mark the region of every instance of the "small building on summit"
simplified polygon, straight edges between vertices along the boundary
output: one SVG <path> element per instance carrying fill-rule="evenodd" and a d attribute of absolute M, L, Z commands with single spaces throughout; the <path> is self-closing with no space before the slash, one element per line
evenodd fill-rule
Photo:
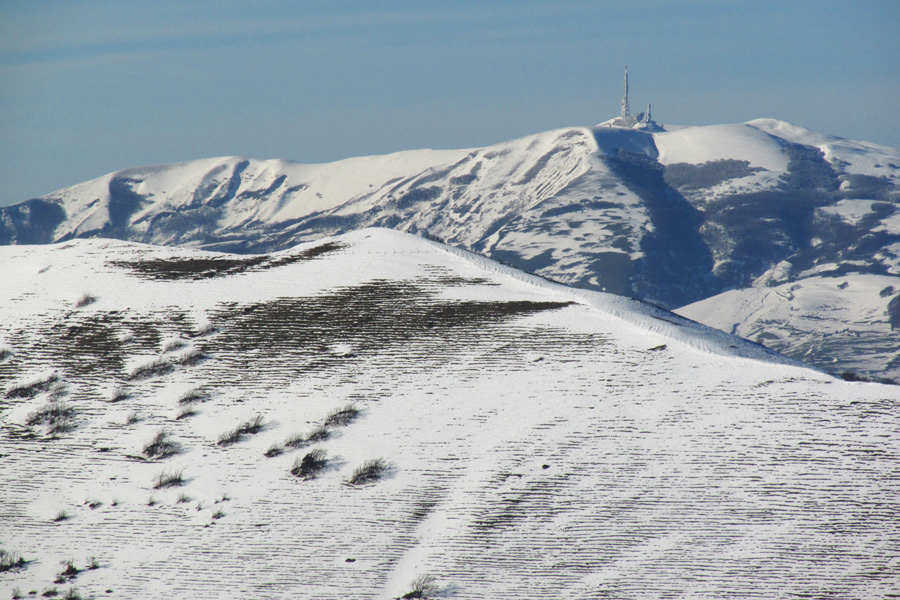
<path fill-rule="evenodd" d="M 663 128 L 654 121 L 651 115 L 651 105 L 648 103 L 646 112 L 640 112 L 635 115 L 631 114 L 629 106 L 628 94 L 629 90 L 628 81 L 628 69 L 626 64 L 624 78 L 624 94 L 621 104 L 621 114 L 617 117 L 600 124 L 600 126 L 639 129 L 650 131 L 663 131 Z"/>

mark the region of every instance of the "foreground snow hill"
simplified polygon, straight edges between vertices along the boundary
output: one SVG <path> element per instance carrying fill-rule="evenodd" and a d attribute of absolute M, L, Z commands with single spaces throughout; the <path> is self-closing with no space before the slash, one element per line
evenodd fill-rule
<path fill-rule="evenodd" d="M 580 598 L 884 598 L 895 592 L 900 570 L 899 387 L 841 381 L 747 342 L 634 300 L 554 284 L 456 249 L 390 230 L 368 229 L 265 255 L 232 255 L 104 240 L 1 248 L 0 333 L 0 550 L 0 586 L 24 596 L 70 591 L 94 598 Z"/>

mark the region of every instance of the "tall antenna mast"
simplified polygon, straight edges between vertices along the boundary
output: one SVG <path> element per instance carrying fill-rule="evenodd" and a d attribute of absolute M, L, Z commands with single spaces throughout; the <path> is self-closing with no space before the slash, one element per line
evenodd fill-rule
<path fill-rule="evenodd" d="M 622 100 L 621 107 L 621 117 L 626 118 L 630 116 L 630 113 L 628 101 L 628 74 L 627 65 L 625 66 L 624 83 L 624 96 Z"/>

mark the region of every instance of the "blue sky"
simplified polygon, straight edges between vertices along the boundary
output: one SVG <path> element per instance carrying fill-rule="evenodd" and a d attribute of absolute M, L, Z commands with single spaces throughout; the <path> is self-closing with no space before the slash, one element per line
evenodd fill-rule
<path fill-rule="evenodd" d="M 318 162 L 405 149 L 476 147 L 558 127 L 595 124 L 618 113 L 623 65 L 629 64 L 633 108 L 651 102 L 657 121 L 684 125 L 738 122 L 760 117 L 779 118 L 823 132 L 900 147 L 900 1 L 593 0 L 433 2 L 406 0 L 356 1 L 218 0 L 212 1 L 0 0 L 0 205 L 14 203 L 123 168 L 225 155 Z"/>

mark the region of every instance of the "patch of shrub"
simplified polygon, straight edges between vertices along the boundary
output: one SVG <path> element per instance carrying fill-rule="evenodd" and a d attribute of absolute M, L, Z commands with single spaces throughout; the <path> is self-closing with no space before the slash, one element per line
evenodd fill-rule
<path fill-rule="evenodd" d="M 60 433 L 69 431 L 75 427 L 74 418 L 75 410 L 62 401 L 58 401 L 49 403 L 37 410 L 29 414 L 25 422 L 27 426 L 43 425 L 47 425 L 50 433 Z"/>
<path fill-rule="evenodd" d="M 27 565 L 27 561 L 17 552 L 11 552 L 1 549 L 0 550 L 0 572 L 4 572 L 22 569 Z"/>
<path fill-rule="evenodd" d="M 113 391 L 110 397 L 110 402 L 114 403 L 119 402 L 129 397 L 129 395 L 125 389 L 121 387 L 116 387 Z"/>
<path fill-rule="evenodd" d="M 250 435 L 255 434 L 259 432 L 264 428 L 264 424 L 263 420 L 262 415 L 257 415 L 257 416 L 241 425 L 239 429 L 240 429 L 241 433 Z"/>
<path fill-rule="evenodd" d="M 381 458 L 367 461 L 355 469 L 348 482 L 351 485 L 362 485 L 376 481 L 382 478 L 387 470 L 387 463 Z"/>
<path fill-rule="evenodd" d="M 243 437 L 240 428 L 236 428 L 220 435 L 216 443 L 220 446 L 228 446 L 236 443 L 240 441 Z"/>
<path fill-rule="evenodd" d="M 198 389 L 190 390 L 179 397 L 177 403 L 181 405 L 189 404 L 206 400 L 206 395 Z"/>
<path fill-rule="evenodd" d="M 6 397 L 11 398 L 31 398 L 40 393 L 49 391 L 55 383 L 59 381 L 59 376 L 55 373 L 44 378 L 29 382 L 16 384 L 7 390 Z"/>
<path fill-rule="evenodd" d="M 301 458 L 296 459 L 290 473 L 296 476 L 305 479 L 312 479 L 327 466 L 327 459 L 326 454 L 322 449 L 317 449 L 311 451 Z"/>
<path fill-rule="evenodd" d="M 745 177 L 764 170 L 758 167 L 751 167 L 747 160 L 721 159 L 700 164 L 680 163 L 673 163 L 666 166 L 664 175 L 666 183 L 675 188 L 692 189 L 700 189 L 709 188 L 728 180 Z"/>
<path fill-rule="evenodd" d="M 205 354 L 201 349 L 193 348 L 173 358 L 173 360 L 181 365 L 190 366 L 198 364 L 207 358 Z"/>
<path fill-rule="evenodd" d="M 226 514 L 220 509 L 218 510 L 212 514 L 212 519 L 217 520 L 223 518 Z"/>
<path fill-rule="evenodd" d="M 296 433 L 288 437 L 284 442 L 284 446 L 294 448 L 298 448 L 303 446 L 307 444 L 308 442 L 306 438 L 300 434 Z"/>
<path fill-rule="evenodd" d="M 197 410 L 189 406 L 180 411 L 175 420 L 182 420 L 199 414 Z"/>
<path fill-rule="evenodd" d="M 177 503 L 188 503 L 192 501 L 192 498 L 191 498 L 184 493 L 181 493 L 178 499 L 177 498 Z"/>
<path fill-rule="evenodd" d="M 64 510 L 60 510 L 53 519 L 53 522 L 61 522 L 71 519 L 70 515 Z"/>
<path fill-rule="evenodd" d="M 100 564 L 95 557 L 92 556 L 90 559 L 89 564 L 88 562 L 87 570 L 96 570 L 100 568 L 101 566 Z"/>
<path fill-rule="evenodd" d="M 76 567 L 72 558 L 59 563 L 65 567 L 58 575 L 58 580 L 53 583 L 63 583 L 76 577 L 80 574 L 81 570 Z"/>
<path fill-rule="evenodd" d="M 77 308 L 81 308 L 87 306 L 96 302 L 97 298 L 88 294 L 84 294 L 76 301 L 75 306 Z"/>
<path fill-rule="evenodd" d="M 400 597 L 404 600 L 417 599 L 427 599 L 438 593 L 440 590 L 436 583 L 434 575 L 424 574 L 416 577 L 410 584 L 410 591 Z"/>
<path fill-rule="evenodd" d="M 177 471 L 164 471 L 158 474 L 154 488 L 155 489 L 162 489 L 170 487 L 182 486 L 185 482 L 182 469 Z"/>
<path fill-rule="evenodd" d="M 341 408 L 336 409 L 329 413 L 324 422 L 324 427 L 334 427 L 345 426 L 349 424 L 359 416 L 360 412 L 354 405 L 348 405 Z"/>
<path fill-rule="evenodd" d="M 221 435 L 218 439 L 218 445 L 223 446 L 231 445 L 240 441 L 244 435 L 252 435 L 261 431 L 265 426 L 261 415 L 257 415 L 256 417 L 240 425 L 236 428 Z"/>
<path fill-rule="evenodd" d="M 69 588 L 63 596 L 63 600 L 82 600 L 82 597 L 76 587 L 71 587 L 73 588 Z"/>
<path fill-rule="evenodd" d="M 127 416 L 126 421 L 126 425 L 130 425 L 138 423 L 142 420 L 138 412 L 134 411 Z"/>
<path fill-rule="evenodd" d="M 155 376 L 169 373 L 174 369 L 173 365 L 164 357 L 157 357 L 134 368 L 127 378 L 133 380 L 146 379 Z"/>
<path fill-rule="evenodd" d="M 163 353 L 171 352 L 185 347 L 186 343 L 182 340 L 178 339 L 170 339 L 165 342 L 162 348 Z"/>
<path fill-rule="evenodd" d="M 274 457 L 281 455 L 284 451 L 282 447 L 277 444 L 273 444 L 264 454 L 264 456 L 269 458 Z"/>
<path fill-rule="evenodd" d="M 871 380 L 864 376 L 848 370 L 843 372 L 838 376 L 845 381 L 858 382 L 870 382 Z"/>
<path fill-rule="evenodd" d="M 331 434 L 329 430 L 323 425 L 314 429 L 307 437 L 307 441 L 311 443 L 314 442 L 324 441 L 330 438 Z"/>
<path fill-rule="evenodd" d="M 149 458 L 164 459 L 174 455 L 179 454 L 182 450 L 181 444 L 175 441 L 170 439 L 168 432 L 161 430 L 156 435 L 151 442 L 144 446 L 143 451 L 144 455 Z"/>
<path fill-rule="evenodd" d="M 198 328 L 192 337 L 200 337 L 213 334 L 219 330 L 211 323 L 206 323 L 206 324 Z"/>
<path fill-rule="evenodd" d="M 42 596 L 50 598 L 51 597 L 55 597 L 59 595 L 59 592 L 57 588 L 53 587 L 52 588 L 48 588 L 46 589 L 42 592 Z"/>

